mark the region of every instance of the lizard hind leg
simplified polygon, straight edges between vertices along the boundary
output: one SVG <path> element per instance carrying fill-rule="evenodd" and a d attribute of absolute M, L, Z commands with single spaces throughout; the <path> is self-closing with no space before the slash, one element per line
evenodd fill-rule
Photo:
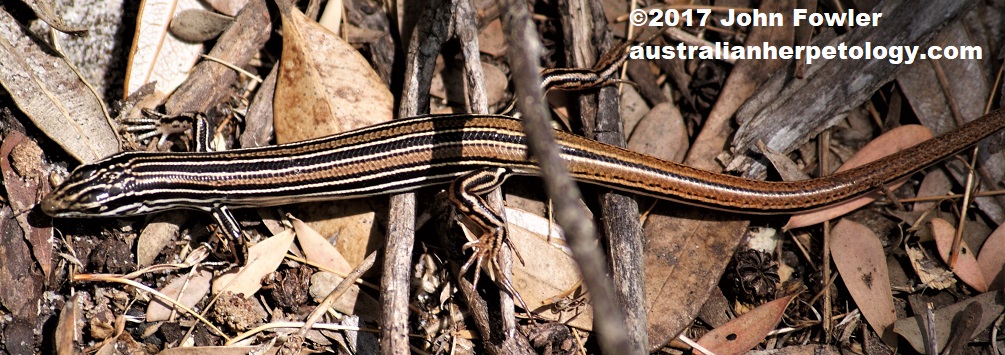
<path fill-rule="evenodd" d="M 461 176 L 453 182 L 448 190 L 448 197 L 459 213 L 467 217 L 482 232 L 479 237 L 469 236 L 469 241 L 463 245 L 463 250 L 472 250 L 472 254 L 461 269 L 462 275 L 474 265 L 474 274 L 473 281 L 476 288 L 483 266 L 500 287 L 517 299 L 521 306 L 529 312 L 529 308 L 514 287 L 510 278 L 501 268 L 498 257 L 503 244 L 507 242 L 507 233 L 505 221 L 499 213 L 489 206 L 483 195 L 499 187 L 511 172 L 509 169 L 499 167 L 480 169 Z"/>

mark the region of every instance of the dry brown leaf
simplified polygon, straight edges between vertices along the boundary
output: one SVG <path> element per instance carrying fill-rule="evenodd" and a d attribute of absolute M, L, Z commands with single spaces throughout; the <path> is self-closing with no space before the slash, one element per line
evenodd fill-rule
<path fill-rule="evenodd" d="M 144 228 L 137 240 L 136 252 L 137 266 L 144 267 L 151 265 L 162 250 L 174 240 L 178 237 L 181 226 L 189 216 L 185 213 L 180 211 L 171 211 L 162 213 L 153 216 L 149 223 Z"/>
<path fill-rule="evenodd" d="M 179 13 L 186 10 L 208 10 L 199 0 L 146 0 L 142 2 L 138 17 L 126 75 L 124 95 L 128 95 L 148 83 L 157 81 L 156 92 L 161 96 L 172 92 L 184 81 L 198 60 L 203 48 L 203 44 L 186 42 L 171 35 L 168 30 L 172 19 Z"/>
<path fill-rule="evenodd" d="M 645 100 L 633 86 L 626 85 L 622 88 L 620 109 L 623 125 L 623 130 L 627 136 L 629 133 L 634 134 L 640 121 L 647 115 L 651 109 Z M 562 111 L 565 118 L 565 122 L 569 122 L 567 113 L 565 113 L 565 107 L 566 103 L 563 103 Z M 553 95 L 548 96 L 553 98 Z"/>
<path fill-rule="evenodd" d="M 895 153 L 933 137 L 932 131 L 921 125 L 906 125 L 891 130 L 879 136 L 868 144 L 838 168 L 835 172 L 845 171 Z M 839 217 L 868 204 L 882 196 L 879 192 L 872 192 L 858 198 L 807 213 L 793 215 L 783 229 L 787 230 L 816 224 Z M 902 179 L 886 185 L 889 190 L 894 190 L 906 181 Z"/>
<path fill-rule="evenodd" d="M 387 198 L 381 197 L 333 201 L 326 203 L 307 203 L 288 207 L 292 214 L 303 220 L 312 229 L 324 237 L 337 236 L 336 248 L 349 265 L 357 265 L 365 258 L 368 253 L 378 247 L 383 245 L 384 228 L 387 214 Z"/>
<path fill-rule="evenodd" d="M 984 275 L 971 248 L 967 245 L 965 241 L 961 240 L 960 247 L 960 251 L 953 271 L 960 280 L 974 288 L 979 292 L 986 292 L 988 289 L 987 280 Z M 939 218 L 933 218 L 930 222 L 937 247 L 943 260 L 948 264 L 951 249 L 955 238 L 956 228 L 948 222 Z"/>
<path fill-rule="evenodd" d="M 212 273 L 207 270 L 200 270 L 196 273 L 183 275 L 174 279 L 165 286 L 159 290 L 163 294 L 175 300 L 191 309 L 209 292 Z M 149 322 L 168 320 L 174 308 L 173 305 L 159 298 L 155 298 L 148 305 L 146 312 L 146 321 Z"/>
<path fill-rule="evenodd" d="M 943 307 L 934 312 L 935 320 L 934 325 L 936 337 L 935 341 L 939 354 L 943 351 L 953 334 L 953 319 L 971 303 L 975 302 L 980 304 L 983 311 L 980 320 L 977 324 L 976 331 L 980 332 L 988 328 L 1005 309 L 1002 300 L 1003 295 L 1002 291 L 995 291 L 981 294 L 955 304 Z M 929 326 L 924 319 L 925 315 L 918 315 L 913 317 L 898 320 L 894 326 L 895 332 L 908 341 L 917 353 L 925 353 L 925 345 L 928 340 L 924 335 L 923 326 Z"/>
<path fill-rule="evenodd" d="M 576 265 L 556 226 L 546 219 L 521 210 L 505 208 L 510 240 L 523 260 L 524 264 L 514 255 L 512 283 L 523 299 L 532 310 L 550 306 L 565 292 L 575 287 L 581 279 Z M 586 330 L 592 329 L 593 316 L 592 309 L 588 304 L 584 304 L 557 314 L 549 311 L 536 313 L 539 318 L 566 323 L 571 326 Z M 581 296 L 582 291 L 575 294 Z"/>
<path fill-rule="evenodd" d="M 669 161 L 678 162 L 682 161 L 689 147 L 688 131 L 678 108 L 668 102 L 663 102 L 653 107 L 639 122 L 634 128 L 628 142 L 628 149 L 645 153 Z"/>
<path fill-rule="evenodd" d="M 352 267 L 335 247 L 316 231 L 300 220 L 292 217 L 293 227 L 302 250 L 307 260 L 317 263 L 344 275 L 352 271 Z"/>
<path fill-rule="evenodd" d="M 868 227 L 849 220 L 840 220 L 831 231 L 831 239 L 830 250 L 833 256 L 833 260 L 849 292 L 865 318 L 875 331 L 880 334 L 884 342 L 889 345 L 895 344 L 896 339 L 891 326 L 896 320 L 896 312 L 894 306 L 886 259 L 882 245 L 877 236 Z"/>
<path fill-rule="evenodd" d="M 985 241 L 978 255 L 977 260 L 983 274 L 990 290 L 1002 290 L 1005 286 L 1005 229 L 1004 225 L 1000 225 Z"/>
<path fill-rule="evenodd" d="M 789 295 L 761 305 L 719 327 L 714 329 L 703 336 L 698 340 L 699 344 L 716 354 L 738 354 L 751 350 L 761 342 L 778 323 L 783 315 L 786 308 L 795 295 Z"/>
<path fill-rule="evenodd" d="M 0 83 L 20 109 L 31 119 L 33 123 L 74 158 L 85 163 L 94 161 L 119 151 L 118 139 L 111 127 L 105 108 L 98 95 L 81 77 L 74 67 L 63 58 L 44 45 L 44 40 L 30 37 L 6 11 L 0 11 Z"/>
<path fill-rule="evenodd" d="M 485 88 L 488 100 L 488 105 L 493 106 L 502 105 L 509 85 L 509 78 L 499 67 L 491 63 L 483 63 L 482 63 Z"/>
<path fill-rule="evenodd" d="M 274 100 L 276 138 L 278 143 L 292 142 L 330 135 L 387 121 L 393 119 L 393 96 L 365 59 L 354 48 L 337 36 L 307 17 L 284 1 L 280 3 L 283 21 L 283 50 L 280 70 Z"/>
<path fill-rule="evenodd" d="M 248 249 L 248 264 L 241 268 L 235 273 L 224 274 L 214 280 L 212 289 L 214 294 L 218 294 L 224 291 L 230 291 L 235 294 L 242 294 L 246 299 L 251 297 L 262 287 L 262 279 L 268 274 L 275 271 L 282 261 L 294 240 L 294 235 L 291 231 L 287 231 L 269 238 L 253 246 Z"/>
<path fill-rule="evenodd" d="M 0 166 L 9 204 L 15 212 L 15 217 L 31 248 L 33 256 L 47 279 L 51 275 L 55 247 L 53 238 L 54 234 L 51 217 L 46 216 L 34 208 L 38 196 L 48 194 L 51 189 L 49 182 L 44 176 L 48 169 L 41 161 L 41 151 L 36 144 L 19 132 L 11 129 L 0 146 Z M 33 151 L 26 154 L 17 168 L 24 176 L 19 176 L 12 165 L 12 160 L 18 159 L 11 152 L 17 152 L 16 148 Z"/>
<path fill-rule="evenodd" d="M 436 62 L 436 69 L 430 85 L 430 96 L 446 100 L 456 105 L 464 106 L 467 99 L 465 92 L 466 84 L 462 65 L 458 62 L 447 68 L 441 55 Z M 495 65 L 482 62 L 482 69 L 489 106 L 500 105 L 505 95 L 509 80 L 505 73 Z"/>
<path fill-rule="evenodd" d="M 505 210 L 507 223 L 520 228 L 535 235 L 540 239 L 549 242 L 550 246 L 560 248 L 565 255 L 571 253 L 565 241 L 564 232 L 558 224 L 530 211 L 514 207 L 507 203 Z"/>
<path fill-rule="evenodd" d="M 274 124 L 277 143 L 284 143 L 305 140 L 338 133 L 387 121 L 393 118 L 393 96 L 367 62 L 356 50 L 337 36 L 305 16 L 298 10 L 289 6 L 288 2 L 282 0 L 280 4 L 284 31 L 282 60 L 274 100 Z M 373 240 L 383 233 L 372 233 L 375 229 L 374 220 L 382 217 L 371 208 L 377 199 L 337 201 L 323 206 L 312 204 L 298 206 L 295 213 L 308 221 L 311 227 L 323 235 L 339 234 L 338 248 L 350 264 L 358 264 L 374 244 Z"/>
<path fill-rule="evenodd" d="M 660 203 L 645 222 L 643 231 L 646 238 L 645 254 L 645 280 L 646 304 L 649 323 L 650 348 L 657 347 L 656 341 L 668 342 L 674 334 L 679 334 L 685 327 L 693 322 L 695 317 L 705 303 L 711 288 L 715 287 L 729 261 L 730 257 L 741 241 L 733 236 L 744 234 L 738 228 L 735 218 L 726 214 L 710 213 L 706 210 L 682 208 Z"/>
<path fill-rule="evenodd" d="M 505 36 L 502 31 L 501 20 L 495 19 L 485 26 L 485 28 L 480 31 L 478 35 L 479 51 L 493 57 L 500 57 L 506 53 L 507 44 L 505 40 Z"/>

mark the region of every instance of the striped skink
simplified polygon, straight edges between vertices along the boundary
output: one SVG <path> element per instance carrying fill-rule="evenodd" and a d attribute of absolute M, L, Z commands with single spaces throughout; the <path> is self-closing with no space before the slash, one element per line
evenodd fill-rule
<path fill-rule="evenodd" d="M 423 116 L 402 119 L 315 140 L 274 146 L 217 152 L 202 151 L 181 153 L 125 152 L 76 168 L 65 182 L 42 200 L 40 209 L 54 217 L 67 218 L 132 216 L 176 209 L 192 209 L 210 212 L 230 236 L 242 241 L 241 230 L 228 208 L 263 207 L 313 201 L 355 198 L 408 191 L 427 186 L 449 183 L 450 199 L 459 210 L 483 228 L 483 237 L 467 246 L 475 251 L 465 267 L 488 258 L 495 269 L 495 254 L 500 247 L 506 231 L 498 212 L 487 206 L 481 195 L 501 185 L 509 175 L 537 175 L 539 170 L 528 152 L 520 121 L 504 115 L 459 114 Z M 644 195 L 715 209 L 755 214 L 776 214 L 808 210 L 850 199 L 935 163 L 974 144 L 1005 127 L 1005 112 L 999 109 L 952 131 L 875 162 L 830 176 L 803 181 L 785 182 L 758 181 L 700 170 L 558 131 L 555 135 L 571 174 L 579 181 Z M 624 55 L 607 55 L 592 69 L 553 70 L 544 74 L 546 88 L 579 89 L 610 84 L 615 67 L 624 61 Z M 206 142 L 206 131 L 201 119 L 196 126 L 197 142 Z M 519 298 L 504 276 L 501 285 Z"/>
<path fill-rule="evenodd" d="M 446 183 L 468 173 L 491 170 L 499 174 L 537 175 L 538 169 L 529 156 L 519 121 L 508 116 L 461 114 L 423 116 L 403 119 L 314 140 L 274 146 L 216 152 L 124 152 L 74 170 L 67 180 L 42 201 L 42 210 L 52 216 L 64 218 L 129 216 L 183 208 L 210 211 L 214 205 L 240 207 L 263 207 L 311 201 L 344 199 L 408 191 L 421 187 Z M 939 161 L 974 144 L 1005 127 L 1005 112 L 999 109 L 950 132 L 874 162 L 830 176 L 795 182 L 759 181 L 705 171 L 604 144 L 559 131 L 555 134 L 571 173 L 577 180 L 643 195 L 715 209 L 754 214 L 780 214 L 817 208 L 855 197 Z"/>
<path fill-rule="evenodd" d="M 461 114 L 424 116 L 397 120 L 316 140 L 274 146 L 218 152 L 160 153 L 148 152 L 125 152 L 75 169 L 66 181 L 43 200 L 40 208 L 51 216 L 65 218 L 130 216 L 183 208 L 213 212 L 220 219 L 226 208 L 261 207 L 312 201 L 344 199 L 400 192 L 455 181 L 449 190 L 456 205 L 488 230 L 497 225 L 498 217 L 477 195 L 502 183 L 507 175 L 536 175 L 539 171 L 528 152 L 520 121 L 506 116 Z M 802 181 L 784 182 L 758 181 L 700 170 L 558 131 L 555 135 L 572 176 L 581 181 L 639 194 L 715 209 L 755 214 L 779 214 L 818 208 L 860 195 L 939 161 L 974 144 L 1005 127 L 1005 111 L 999 109 L 952 131 L 871 163 L 830 176 Z M 232 235 L 241 235 L 236 223 L 220 220 Z"/>
<path fill-rule="evenodd" d="M 41 209 L 50 216 L 71 218 L 128 216 L 182 208 L 209 211 L 237 243 L 243 243 L 240 227 L 227 208 L 271 206 L 299 202 L 350 198 L 399 192 L 450 182 L 449 197 L 460 213 L 467 215 L 482 228 L 482 236 L 464 246 L 474 250 L 461 271 L 475 264 L 475 284 L 484 259 L 496 282 L 528 309 L 508 277 L 499 272 L 496 254 L 507 236 L 505 222 L 479 196 L 502 184 L 509 174 L 536 175 L 540 171 L 529 153 L 520 122 L 507 116 L 454 115 L 413 117 L 316 140 L 277 146 L 216 152 L 170 153 L 128 152 L 76 168 L 66 181 L 42 200 Z M 784 213 L 816 208 L 857 196 L 937 162 L 976 143 L 1005 127 L 1005 111 L 1000 110 L 967 124 L 954 131 L 860 167 L 829 176 L 804 181 L 780 182 L 753 180 L 700 170 L 561 132 L 556 132 L 562 155 L 576 180 L 630 192 L 711 208 L 750 213 Z"/>

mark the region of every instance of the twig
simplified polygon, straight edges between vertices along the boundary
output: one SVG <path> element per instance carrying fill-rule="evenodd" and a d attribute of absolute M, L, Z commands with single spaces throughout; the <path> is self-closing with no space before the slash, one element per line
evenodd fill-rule
<path fill-rule="evenodd" d="M 122 278 L 118 275 L 102 274 L 79 274 L 72 277 L 72 281 L 79 282 L 107 282 L 118 283 L 128 285 L 147 292 L 179 309 L 184 311 L 205 324 L 212 331 L 226 340 L 230 338 L 221 330 L 197 312 L 182 304 L 177 302 L 172 298 L 150 287 L 136 281 Z"/>
<path fill-rule="evenodd" d="M 625 318 L 616 305 L 611 283 L 605 276 L 607 272 L 605 257 L 598 247 L 595 226 L 586 218 L 587 214 L 580 205 L 581 195 L 569 174 L 559 153 L 551 127 L 547 120 L 549 115 L 544 103 L 539 74 L 541 69 L 537 62 L 541 52 L 536 31 L 525 2 L 516 0 L 500 1 L 504 13 L 502 17 L 504 31 L 509 44 L 508 56 L 518 98 L 518 107 L 524 118 L 524 128 L 531 154 L 540 164 L 546 192 L 554 204 L 556 221 L 566 232 L 573 255 L 579 266 L 592 295 L 599 343 L 606 354 L 631 354 L 631 344 L 625 331 Z"/>
<path fill-rule="evenodd" d="M 602 225 L 609 247 L 612 275 L 619 307 L 626 316 L 626 332 L 635 353 L 645 353 L 648 345 L 646 302 L 643 285 L 644 275 L 644 243 L 638 205 L 634 198 L 623 194 L 606 191 L 599 195 Z M 566 56 L 571 67 L 593 67 L 599 54 L 618 47 L 613 45 L 601 4 L 594 0 L 569 0 L 565 6 L 561 0 L 563 16 L 563 29 L 575 28 L 575 31 L 565 30 Z M 595 95 L 583 95 L 580 99 L 580 111 L 584 127 L 593 127 L 594 138 L 601 142 L 621 147 L 627 146 L 622 129 L 619 94 L 617 87 L 604 87 Z"/>
<path fill-rule="evenodd" d="M 392 195 L 390 202 L 388 231 L 383 268 L 384 272 L 381 279 L 381 305 L 384 312 L 381 318 L 381 354 L 402 354 L 410 352 L 407 335 L 408 325 L 409 273 L 415 237 L 415 197 L 413 193 Z M 399 117 L 410 117 L 429 111 L 429 89 L 432 78 L 436 55 L 445 40 L 449 37 L 450 10 L 442 10 L 450 4 L 447 0 L 429 4 L 413 32 L 406 59 L 406 69 L 399 112 Z"/>
<path fill-rule="evenodd" d="M 926 302 L 925 315 L 924 330 L 926 335 L 925 340 L 925 348 L 927 354 L 938 354 L 936 327 L 934 312 L 934 307 L 932 302 Z"/>
<path fill-rule="evenodd" d="M 467 94 L 470 113 L 488 114 L 488 100 L 480 56 L 476 12 L 469 0 L 453 0 L 455 12 L 454 17 L 456 36 L 460 41 L 464 58 L 464 73 L 468 87 Z M 517 331 L 513 297 L 505 290 L 500 290 L 500 315 L 503 327 L 502 331 L 506 334 L 513 334 Z M 502 277 L 509 278 L 512 273 L 512 256 L 508 248 L 501 248 L 496 256 Z M 487 201 L 494 210 L 500 211 L 499 215 L 505 224 L 504 204 L 501 190 L 497 189 L 488 194 Z M 484 338 L 489 339 L 489 334 L 483 334 Z M 482 272 L 480 269 L 473 272 Z"/>
<path fill-rule="evenodd" d="M 823 331 L 820 339 L 822 343 L 828 343 L 832 336 L 833 327 L 831 320 L 833 302 L 829 283 L 822 288 L 822 302 L 821 306 Z M 820 164 L 819 171 L 819 175 L 823 176 L 831 174 L 829 154 L 830 150 L 831 132 L 829 129 L 821 133 L 818 143 L 818 160 Z M 824 280 L 829 279 L 831 274 L 831 253 L 830 249 L 831 233 L 830 234 L 831 226 L 830 221 L 824 221 L 823 226 L 823 240 L 821 250 L 821 271 Z"/>
<path fill-rule="evenodd" d="M 959 256 L 960 250 L 960 246 L 962 242 L 964 228 L 967 218 L 966 218 L 972 197 L 972 192 L 976 190 L 974 183 L 976 172 L 973 168 L 977 162 L 979 147 L 974 146 L 971 160 L 968 166 L 969 173 L 966 176 L 966 181 L 964 185 L 964 197 L 962 201 L 959 225 L 956 229 L 952 245 L 949 256 L 948 265 L 950 270 L 955 270 L 955 265 Z"/>

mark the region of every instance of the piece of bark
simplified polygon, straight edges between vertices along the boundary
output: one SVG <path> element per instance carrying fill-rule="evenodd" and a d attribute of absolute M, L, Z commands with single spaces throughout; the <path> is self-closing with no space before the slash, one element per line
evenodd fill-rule
<path fill-rule="evenodd" d="M 271 21 L 264 0 L 251 0 L 240 12 L 231 26 L 219 38 L 215 47 L 210 51 L 209 56 L 234 66 L 243 68 L 248 64 L 252 57 L 259 53 L 271 33 Z M 187 79 L 165 103 L 165 111 L 170 115 L 193 112 L 205 112 L 232 93 L 231 89 L 238 77 L 238 73 L 229 67 L 216 61 L 205 60 L 196 65 Z"/>

